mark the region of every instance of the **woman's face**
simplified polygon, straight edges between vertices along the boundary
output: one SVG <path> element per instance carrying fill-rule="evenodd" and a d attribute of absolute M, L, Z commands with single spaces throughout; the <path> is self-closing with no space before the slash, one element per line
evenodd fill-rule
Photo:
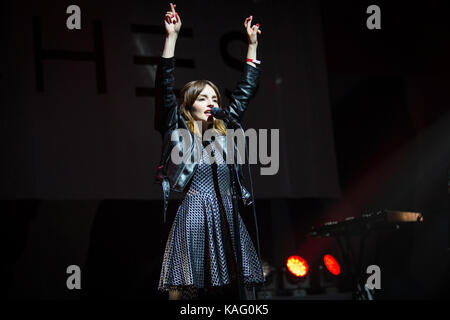
<path fill-rule="evenodd" d="M 206 85 L 193 104 L 191 108 L 191 114 L 194 120 L 204 121 L 202 122 L 213 123 L 214 119 L 210 112 L 211 108 L 215 107 L 219 107 L 218 104 L 218 98 L 214 90 L 210 85 Z"/>

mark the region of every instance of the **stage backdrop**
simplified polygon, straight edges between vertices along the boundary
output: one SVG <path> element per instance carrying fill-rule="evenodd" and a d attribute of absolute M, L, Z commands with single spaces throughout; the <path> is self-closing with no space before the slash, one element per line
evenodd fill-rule
<path fill-rule="evenodd" d="M 3 28 L 1 80 L 2 99 L 1 118 L 2 162 L 1 197 L 6 198 L 90 199 L 116 198 L 133 199 L 161 199 L 160 187 L 154 184 L 154 174 L 160 156 L 161 138 L 153 128 L 155 64 L 162 51 L 164 39 L 163 18 L 170 2 L 129 0 L 120 2 L 100 1 L 3 1 Z M 243 24 L 245 17 L 252 15 L 263 31 L 259 38 L 258 57 L 262 62 L 262 75 L 259 89 L 242 121 L 245 129 L 280 129 L 279 172 L 274 176 L 260 176 L 259 165 L 252 166 L 256 197 L 338 197 L 339 193 L 328 93 L 323 41 L 318 1 L 297 1 L 287 2 L 256 0 L 246 1 L 176 1 L 183 25 L 175 53 L 177 64 L 175 85 L 178 90 L 192 79 L 210 79 L 220 88 L 225 101 L 239 78 L 247 48 Z M 81 10 L 81 30 L 69 30 L 66 26 L 67 6 L 77 4 Z"/>

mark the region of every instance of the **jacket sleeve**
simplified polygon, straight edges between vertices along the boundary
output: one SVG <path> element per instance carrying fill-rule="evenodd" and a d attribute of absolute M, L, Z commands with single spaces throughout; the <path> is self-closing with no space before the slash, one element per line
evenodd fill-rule
<path fill-rule="evenodd" d="M 178 108 L 177 99 L 174 90 L 174 57 L 170 58 L 166 58 L 160 57 L 160 61 L 157 67 L 155 82 L 155 109 L 154 126 L 156 130 L 160 132 L 163 137 L 166 131 L 175 127 L 178 120 Z"/>
<path fill-rule="evenodd" d="M 245 63 L 244 69 L 236 88 L 232 93 L 229 108 L 230 115 L 236 120 L 240 122 L 251 98 L 252 98 L 257 88 L 259 83 L 259 79 L 261 70 L 250 65 Z"/>

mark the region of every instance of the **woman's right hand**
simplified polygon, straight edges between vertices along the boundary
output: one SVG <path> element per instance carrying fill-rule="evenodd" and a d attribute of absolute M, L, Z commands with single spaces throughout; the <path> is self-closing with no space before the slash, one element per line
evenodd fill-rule
<path fill-rule="evenodd" d="M 166 13 L 164 21 L 167 36 L 172 35 L 178 35 L 179 32 L 181 27 L 181 19 L 179 15 L 175 10 L 176 5 L 171 3 L 170 4 L 171 10 Z"/>

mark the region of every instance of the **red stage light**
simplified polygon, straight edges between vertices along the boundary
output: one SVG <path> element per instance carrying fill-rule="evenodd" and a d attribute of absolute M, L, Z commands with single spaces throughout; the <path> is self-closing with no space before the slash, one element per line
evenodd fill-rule
<path fill-rule="evenodd" d="M 328 254 L 326 254 L 323 259 L 325 265 L 330 272 L 334 275 L 339 275 L 340 273 L 340 266 L 336 259 L 332 256 Z"/>
<path fill-rule="evenodd" d="M 298 277 L 305 277 L 308 272 L 309 267 L 306 261 L 302 258 L 298 256 L 292 256 L 287 259 L 286 264 L 287 269 L 294 275 Z"/>

